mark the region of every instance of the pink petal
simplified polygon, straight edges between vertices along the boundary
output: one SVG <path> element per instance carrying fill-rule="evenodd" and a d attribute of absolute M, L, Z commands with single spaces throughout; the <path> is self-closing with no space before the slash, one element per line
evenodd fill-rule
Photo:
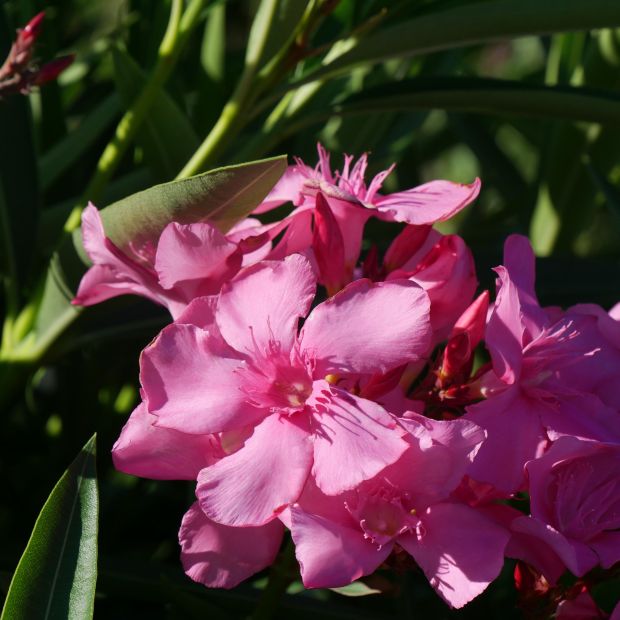
<path fill-rule="evenodd" d="M 308 588 L 317 588 L 338 587 L 346 585 L 365 575 L 372 573 L 389 555 L 393 545 L 387 544 L 380 548 L 365 539 L 361 530 L 351 528 L 323 517 L 306 512 L 294 505 L 291 509 L 291 532 L 296 548 L 296 556 L 299 561 L 303 583 Z"/>
<path fill-rule="evenodd" d="M 215 324 L 215 313 L 219 296 L 214 295 L 195 298 L 192 301 L 174 321 L 178 324 L 189 324 L 209 331 L 212 335 L 219 334 L 219 330 Z"/>
<path fill-rule="evenodd" d="M 444 503 L 432 506 L 422 516 L 422 534 L 419 540 L 412 534 L 399 537 L 398 543 L 410 553 L 423 570 L 430 583 L 437 592 L 451 607 L 460 608 L 484 591 L 489 584 L 500 574 L 504 561 L 504 550 L 509 538 L 509 532 L 479 512 L 465 505 Z"/>
<path fill-rule="evenodd" d="M 233 526 L 254 526 L 261 525 L 275 518 L 282 509 L 298 499 L 311 467 L 312 459 L 312 446 L 305 418 L 300 414 L 290 418 L 272 414 L 260 423 L 240 450 L 200 472 L 196 494 L 203 510 L 208 517 L 222 524 Z"/>
<path fill-rule="evenodd" d="M 281 523 L 276 520 L 259 527 L 234 528 L 215 523 L 206 517 L 197 502 L 192 505 L 183 518 L 179 532 L 179 540 L 181 547 L 181 561 L 186 574 L 192 579 L 209 587 L 232 588 L 257 572 L 271 565 L 276 558 L 281 542 L 284 529 Z"/>
<path fill-rule="evenodd" d="M 160 284 L 167 290 L 184 281 L 193 280 L 217 279 L 228 273 L 233 274 L 241 266 L 241 255 L 237 251 L 237 245 L 228 241 L 225 236 L 214 227 L 206 222 L 184 225 L 172 221 L 163 231 L 158 242 L 155 261 L 155 268 L 159 277 Z"/>
<path fill-rule="evenodd" d="M 243 353 L 268 351 L 275 341 L 286 351 L 290 350 L 296 338 L 298 320 L 308 312 L 316 291 L 316 280 L 309 261 L 300 255 L 292 255 L 282 261 L 274 262 L 263 262 L 245 269 L 229 283 L 223 286 L 216 314 L 216 319 L 223 337 L 233 348 Z"/>
<path fill-rule="evenodd" d="M 259 214 L 267 212 L 287 202 L 291 202 L 296 205 L 300 204 L 303 199 L 301 192 L 303 185 L 309 174 L 312 174 L 312 169 L 302 164 L 288 167 L 278 182 L 266 197 L 262 203 L 253 211 L 253 214 Z"/>
<path fill-rule="evenodd" d="M 467 408 L 466 418 L 483 428 L 487 433 L 487 438 L 482 445 L 470 470 L 470 475 L 476 480 L 492 484 L 498 489 L 509 494 L 520 489 L 524 482 L 524 466 L 526 462 L 537 457 L 546 443 L 546 437 L 539 416 L 540 405 L 534 401 L 526 398 L 515 388 L 490 397 L 486 400 Z"/>
<path fill-rule="evenodd" d="M 588 546 L 595 551 L 599 558 L 600 564 L 605 569 L 611 568 L 615 564 L 620 561 L 620 531 L 607 531 L 600 534 L 588 542 Z"/>
<path fill-rule="evenodd" d="M 164 329 L 152 344 L 143 351 L 141 358 L 141 380 L 148 410 L 159 417 L 156 425 L 192 434 L 203 434 L 236 429 L 255 424 L 267 413 L 246 403 L 247 395 L 242 391 L 243 381 L 235 371 L 244 363 L 239 355 L 224 345 L 220 339 L 192 325 L 182 324 L 172 324 Z"/>
<path fill-rule="evenodd" d="M 123 428 L 119 437 L 112 448 L 112 456 L 115 468 L 128 474 L 146 478 L 168 480 L 195 480 L 200 470 L 215 461 L 215 456 L 221 451 L 215 438 L 210 435 L 189 435 L 174 430 L 153 426 L 158 417 L 147 412 L 145 404 L 141 403 L 134 411 Z"/>
<path fill-rule="evenodd" d="M 427 356 L 431 334 L 428 296 L 419 286 L 407 280 L 376 283 L 363 279 L 352 283 L 336 295 L 315 308 L 306 321 L 301 333 L 301 348 L 316 360 L 315 377 L 323 377 L 331 373 L 363 373 L 386 372 L 392 368 Z"/>
<path fill-rule="evenodd" d="M 596 553 L 585 544 L 581 542 L 567 539 L 564 535 L 556 530 L 551 526 L 533 517 L 522 516 L 515 519 L 511 525 L 511 529 L 518 534 L 525 534 L 531 537 L 532 545 L 547 545 L 562 561 L 575 576 L 582 576 L 598 564 L 599 559 Z"/>
<path fill-rule="evenodd" d="M 387 195 L 374 200 L 380 218 L 389 221 L 405 222 L 409 224 L 418 225 L 432 224 L 439 221 L 445 221 L 474 201 L 480 190 L 480 180 L 476 179 L 471 185 L 455 183 L 443 180 L 436 180 L 405 191 Z"/>
<path fill-rule="evenodd" d="M 337 222 L 322 193 L 318 193 L 316 197 L 316 204 L 314 216 L 314 226 L 312 246 L 319 270 L 321 283 L 326 287 L 330 295 L 338 291 L 351 279 L 345 270 L 344 248 L 342 236 Z"/>
<path fill-rule="evenodd" d="M 363 481 L 373 477 L 388 465 L 396 461 L 409 446 L 402 438 L 403 431 L 397 427 L 395 418 L 374 402 L 357 397 L 337 388 L 330 388 L 326 381 L 315 382 L 312 395 L 306 404 L 312 409 L 314 438 L 314 463 L 312 472 L 320 489 L 328 495 L 335 495 L 353 488 Z"/>

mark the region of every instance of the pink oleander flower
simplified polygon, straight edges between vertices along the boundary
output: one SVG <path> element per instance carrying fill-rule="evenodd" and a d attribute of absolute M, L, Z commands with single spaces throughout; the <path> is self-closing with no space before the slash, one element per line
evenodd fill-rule
<path fill-rule="evenodd" d="M 308 587 L 335 587 L 345 585 L 376 570 L 397 546 L 407 551 L 419 565 L 439 595 L 452 607 L 461 607 L 482 592 L 499 573 L 503 565 L 504 549 L 509 537 L 508 531 L 477 510 L 450 498 L 450 493 L 458 485 L 484 437 L 483 431 L 474 424 L 461 420 L 437 422 L 414 414 L 400 422 L 407 430 L 408 449 L 398 460 L 371 479 L 340 495 L 330 496 L 323 493 L 309 480 L 300 498 L 282 518 L 291 530 L 304 584 Z"/>
<path fill-rule="evenodd" d="M 240 448 L 199 472 L 197 494 L 201 510 L 210 520 L 229 526 L 260 526 L 276 518 L 283 509 L 298 498 L 310 473 L 323 493 L 336 494 L 349 490 L 397 460 L 408 447 L 397 419 L 375 402 L 362 398 L 336 385 L 340 379 L 382 373 L 427 355 L 430 338 L 428 295 L 418 286 L 406 280 L 375 284 L 359 279 L 310 312 L 300 333 L 296 332 L 299 319 L 307 314 L 316 292 L 316 277 L 308 260 L 297 254 L 280 261 L 260 263 L 245 269 L 223 287 L 218 297 L 196 299 L 176 323 L 166 327 L 141 356 L 141 379 L 146 410 L 157 418 L 154 426 L 197 436 L 233 432 L 249 434 Z"/>
<path fill-rule="evenodd" d="M 367 155 L 362 155 L 356 163 L 351 155 L 345 156 L 344 166 L 341 172 L 332 172 L 329 153 L 318 144 L 319 162 L 315 168 L 311 168 L 298 159 L 295 165 L 289 167 L 281 179 L 254 213 L 263 213 L 287 202 L 292 202 L 296 209 L 278 224 L 265 226 L 266 234 L 273 236 L 286 228 L 283 238 L 274 250 L 272 258 L 280 258 L 293 252 L 303 252 L 312 247 L 319 269 L 319 282 L 326 285 L 331 295 L 353 279 L 353 272 L 359 259 L 364 226 L 372 216 L 388 222 L 401 222 L 418 227 L 427 227 L 436 222 L 448 219 L 472 202 L 480 191 L 480 182 L 477 178 L 470 186 L 442 180 L 436 180 L 408 190 L 385 195 L 380 194 L 382 184 L 394 167 L 377 174 L 367 186 L 365 179 Z"/>
<path fill-rule="evenodd" d="M 232 528 L 210 521 L 196 501 L 184 515 L 179 533 L 182 564 L 189 577 L 210 587 L 231 588 L 273 563 L 280 547 L 284 531 L 283 525 L 277 519 L 259 527 Z M 195 480 L 201 470 L 239 449 L 249 434 L 233 432 L 208 435 L 188 434 L 154 425 L 158 418 L 149 413 L 142 402 L 129 418 L 113 448 L 112 455 L 115 467 L 119 470 L 132 475 L 159 480 Z"/>
<path fill-rule="evenodd" d="M 510 525 L 514 539 L 511 543 L 511 555 L 531 564 L 553 583 L 559 577 L 558 564 L 565 565 L 575 576 L 582 576 L 597 565 L 607 569 L 620 560 L 620 445 L 580 439 L 566 436 L 559 438 L 543 456 L 527 463 L 526 468 L 529 480 L 531 515 L 517 517 Z"/>
<path fill-rule="evenodd" d="M 269 246 L 253 248 L 247 254 L 240 240 L 255 226 L 256 220 L 244 220 L 225 235 L 207 222 L 188 224 L 169 223 L 156 241 L 141 242 L 139 246 L 127 248 L 123 251 L 106 236 L 98 210 L 90 203 L 82 214 L 82 237 L 84 247 L 93 264 L 81 280 L 74 304 L 85 306 L 93 305 L 114 297 L 126 294 L 140 295 L 168 308 L 173 318 L 178 317 L 192 300 L 199 296 L 217 294 L 222 284 L 236 274 L 241 267 L 261 259 L 269 250 Z"/>
<path fill-rule="evenodd" d="M 494 368 L 481 378 L 480 385 L 486 400 L 467 408 L 467 417 L 484 428 L 489 434 L 472 468 L 472 477 L 490 483 L 506 493 L 512 493 L 524 485 L 524 463 L 543 454 L 550 441 L 562 435 L 572 435 L 605 441 L 620 441 L 619 410 L 602 400 L 591 388 L 600 383 L 601 367 L 613 360 L 618 360 L 604 370 L 607 381 L 620 378 L 618 350 L 600 336 L 596 316 L 590 312 L 546 310 L 539 306 L 534 289 L 534 256 L 527 238 L 512 234 L 505 243 L 504 266 L 498 268 L 498 294 L 486 328 L 485 342 L 491 354 Z"/>

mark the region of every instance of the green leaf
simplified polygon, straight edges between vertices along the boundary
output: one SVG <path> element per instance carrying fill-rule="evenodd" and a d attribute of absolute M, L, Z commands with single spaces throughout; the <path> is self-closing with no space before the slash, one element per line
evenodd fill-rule
<path fill-rule="evenodd" d="M 444 77 L 440 78 L 416 78 L 374 87 L 346 99 L 335 107 L 336 113 L 353 114 L 418 109 L 442 109 L 455 111 L 549 118 L 591 122 L 620 126 L 620 94 L 612 91 L 564 86 L 554 87 L 528 84 L 518 81 L 483 78 Z"/>
<path fill-rule="evenodd" d="M 494 2 L 471 4 L 429 14 L 376 30 L 366 37 L 352 37 L 344 42 L 350 48 L 332 61 L 300 80 L 306 82 L 341 74 L 360 64 L 375 63 L 385 59 L 397 57 L 409 57 L 414 55 L 531 34 L 541 34 L 568 31 L 579 31 L 620 25 L 620 4 L 614 0 L 545 0 L 501 0 Z"/>
<path fill-rule="evenodd" d="M 164 90 L 160 89 L 155 98 L 145 119 L 137 134 L 137 141 L 143 149 L 146 162 L 158 177 L 164 179 L 174 178 L 178 171 L 197 149 L 200 142 L 186 116 Z M 117 89 L 125 106 L 129 107 L 143 90 L 147 80 L 147 76 L 127 52 L 118 47 L 113 47 L 112 52 Z"/>
<path fill-rule="evenodd" d="M 603 195 L 610 210 L 620 224 L 620 191 L 593 165 L 591 161 L 587 160 L 586 163 L 586 167 L 595 185 Z"/>
<path fill-rule="evenodd" d="M 110 205 L 101 211 L 106 233 L 120 248 L 127 248 L 133 242 L 139 245 L 141 241 L 157 239 L 169 222 L 190 223 L 207 219 L 224 232 L 249 214 L 264 198 L 283 174 L 287 166 L 286 156 L 272 158 L 218 169 L 190 178 L 155 186 L 132 195 Z M 50 262 L 36 319 L 33 341 L 26 342 L 18 355 L 27 360 L 39 359 L 80 314 L 81 308 L 70 305 L 85 264 L 90 264 L 83 250 L 79 228 L 72 237 L 67 237 Z"/>
<path fill-rule="evenodd" d="M 265 197 L 286 170 L 286 155 L 273 158 L 217 169 L 192 177 L 155 186 L 119 201 L 103 209 L 101 213 L 106 233 L 119 247 L 126 248 L 130 243 L 156 239 L 169 222 L 190 223 L 207 219 L 224 232 L 249 214 Z"/>
<path fill-rule="evenodd" d="M 92 617 L 93 612 L 97 567 L 98 500 L 95 459 L 96 436 L 92 436 L 63 475 L 52 491 L 40 513 L 25 551 L 21 558 L 12 580 L 2 614 L 2 620 L 26 620 L 60 618 L 80 620 Z"/>
<path fill-rule="evenodd" d="M 366 596 L 374 594 L 380 594 L 382 591 L 378 589 L 374 589 L 370 587 L 362 581 L 356 581 L 343 587 L 333 588 L 328 588 L 332 591 L 348 597 L 357 597 Z"/>
<path fill-rule="evenodd" d="M 295 27 L 306 9 L 306 3 L 295 0 L 261 0 L 250 31 L 246 53 L 246 65 L 259 67 L 271 59 L 288 41 Z"/>
<path fill-rule="evenodd" d="M 120 112 L 119 99 L 117 94 L 112 94 L 103 100 L 84 118 L 76 129 L 46 152 L 40 160 L 39 167 L 42 189 L 46 190 L 65 172 L 76 163 L 112 124 Z"/>

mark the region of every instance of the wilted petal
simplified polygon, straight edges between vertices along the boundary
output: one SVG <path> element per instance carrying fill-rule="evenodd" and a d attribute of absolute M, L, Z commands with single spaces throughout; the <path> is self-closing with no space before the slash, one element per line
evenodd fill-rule
<path fill-rule="evenodd" d="M 323 377 L 330 373 L 363 373 L 386 372 L 392 368 L 424 357 L 428 352 L 431 334 L 428 296 L 422 289 L 412 282 L 405 280 L 386 283 L 374 283 L 364 279 L 352 283 L 340 292 L 315 308 L 306 321 L 301 333 L 301 348 L 316 360 L 315 377 Z"/>
<path fill-rule="evenodd" d="M 181 547 L 181 561 L 186 574 L 192 579 L 209 587 L 232 588 L 249 577 L 272 564 L 276 557 L 281 543 L 284 529 L 281 523 L 276 520 L 259 527 L 232 528 L 216 523 L 206 517 L 197 502 L 192 505 L 183 518 L 179 534 L 179 540 Z"/>
<path fill-rule="evenodd" d="M 274 414 L 269 416 L 256 427 L 252 436 L 248 438 L 241 449 L 199 473 L 196 494 L 203 510 L 208 517 L 220 523 L 233 526 L 261 525 L 275 518 L 282 509 L 298 499 L 312 464 L 312 446 L 307 426 L 304 419 L 298 415 L 290 418 Z"/>

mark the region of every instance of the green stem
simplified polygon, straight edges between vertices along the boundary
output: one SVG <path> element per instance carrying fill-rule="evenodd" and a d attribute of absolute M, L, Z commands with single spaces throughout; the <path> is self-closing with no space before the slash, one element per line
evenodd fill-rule
<path fill-rule="evenodd" d="M 296 574 L 295 565 L 294 545 L 291 538 L 289 539 L 284 549 L 281 553 L 276 562 L 272 565 L 267 585 L 256 607 L 249 620 L 268 620 L 274 617 L 282 597 L 294 579 Z"/>
<path fill-rule="evenodd" d="M 87 201 L 97 201 L 114 173 L 144 120 L 158 93 L 169 77 L 192 30 L 198 22 L 206 0 L 193 0 L 182 15 L 182 0 L 173 0 L 167 29 L 160 45 L 155 66 L 143 90 L 121 119 L 116 129 L 115 135 L 104 150 L 97 164 L 96 171 L 86 189 L 80 202 L 72 211 L 64 227 L 66 232 L 71 232 L 80 225 L 81 213 Z"/>
<path fill-rule="evenodd" d="M 5 260 L 5 273 L 1 276 L 4 282 L 5 294 L 5 315 L 0 344 L 0 353 L 11 348 L 13 343 L 14 335 L 14 324 L 19 308 L 19 292 L 17 288 L 16 266 L 15 262 L 13 238 L 10 227 L 8 208 L 2 186 L 0 182 L 0 238 L 3 245 L 3 252 Z"/>
<path fill-rule="evenodd" d="M 186 178 L 205 170 L 215 162 L 224 150 L 246 125 L 250 117 L 250 110 L 261 94 L 273 87 L 302 58 L 309 34 L 325 12 L 325 7 L 335 4 L 329 0 L 311 0 L 288 41 L 268 63 L 259 72 L 256 65 L 265 46 L 272 21 L 266 20 L 267 24 L 261 33 L 255 37 L 261 41 L 254 47 L 252 57 L 246 57 L 246 64 L 238 84 L 230 99 L 224 107 L 219 118 L 201 145 L 177 176 L 177 179 Z"/>

